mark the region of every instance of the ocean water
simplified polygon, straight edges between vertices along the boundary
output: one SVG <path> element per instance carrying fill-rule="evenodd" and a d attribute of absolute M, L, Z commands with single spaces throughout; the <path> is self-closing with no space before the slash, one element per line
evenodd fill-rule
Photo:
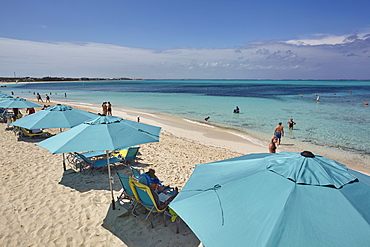
<path fill-rule="evenodd" d="M 114 107 L 127 107 L 180 116 L 191 121 L 200 122 L 206 117 L 210 117 L 209 122 L 224 128 L 234 128 L 254 137 L 267 139 L 271 137 L 274 129 L 278 122 L 282 122 L 286 133 L 285 137 L 298 141 L 361 154 L 370 155 L 370 107 L 363 104 L 370 101 L 370 81 L 287 81 L 219 80 L 144 80 L 142 81 L 110 81 L 88 82 L 38 83 L 32 83 L 9 85 L 1 91 L 8 93 L 12 92 L 21 97 L 34 97 L 33 92 L 39 92 L 43 97 L 47 93 L 51 93 L 51 99 L 75 101 L 96 104 L 100 104 L 104 101 L 110 101 Z M 288 130 L 287 122 L 291 117 L 297 123 L 293 131 Z M 239 114 L 234 114 L 233 109 L 237 106 L 242 110 Z M 320 103 L 313 99 L 320 95 Z"/>

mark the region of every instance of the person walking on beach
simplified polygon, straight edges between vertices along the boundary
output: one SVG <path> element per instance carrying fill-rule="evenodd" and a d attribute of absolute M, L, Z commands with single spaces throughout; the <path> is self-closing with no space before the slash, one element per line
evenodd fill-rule
<path fill-rule="evenodd" d="M 107 115 L 113 116 L 112 115 L 112 107 L 111 109 L 112 106 L 110 102 L 108 102 L 107 109 Z"/>
<path fill-rule="evenodd" d="M 46 95 L 46 101 L 44 102 L 50 102 L 50 97 L 47 93 Z"/>
<path fill-rule="evenodd" d="M 278 140 L 278 139 L 277 137 L 273 137 L 271 140 L 270 144 L 269 145 L 269 153 L 276 153 L 276 148 L 277 150 L 276 144 Z"/>
<path fill-rule="evenodd" d="M 288 128 L 293 130 L 295 124 L 297 124 L 292 120 L 294 119 L 291 119 L 287 122 L 289 126 L 290 127 Z"/>
<path fill-rule="evenodd" d="M 43 101 L 40 94 L 38 93 L 37 92 L 37 96 L 36 96 L 39 103 L 40 99 L 42 103 Z"/>
<path fill-rule="evenodd" d="M 103 115 L 107 115 L 107 107 L 106 103 L 108 102 L 103 102 L 102 107 L 103 114 L 102 112 Z"/>
<path fill-rule="evenodd" d="M 278 145 L 280 145 L 281 141 L 281 137 L 284 136 L 284 130 L 282 124 L 282 122 L 279 122 L 274 131 L 274 136 L 278 138 Z"/>

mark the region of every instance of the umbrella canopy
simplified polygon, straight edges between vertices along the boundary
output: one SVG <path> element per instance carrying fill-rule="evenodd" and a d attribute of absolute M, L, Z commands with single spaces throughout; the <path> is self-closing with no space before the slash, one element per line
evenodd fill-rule
<path fill-rule="evenodd" d="M 213 163 L 197 165 L 192 175 L 178 196 L 170 203 L 170 207 L 185 221 L 205 246 L 339 246 L 367 246 L 370 242 L 370 177 L 355 171 L 348 169 L 344 165 L 316 154 L 305 151 L 301 153 L 253 154 Z"/>
<path fill-rule="evenodd" d="M 85 121 L 98 117 L 98 115 L 96 114 L 73 108 L 69 106 L 63 105 L 58 104 L 58 105 L 53 106 L 37 112 L 33 114 L 25 116 L 20 119 L 15 121 L 12 125 L 29 129 L 34 129 L 57 128 L 70 128 L 82 123 Z"/>
<path fill-rule="evenodd" d="M 109 181 L 112 200 L 112 207 L 115 208 L 112 183 L 113 179 L 111 176 L 108 151 L 112 151 L 125 148 L 130 146 L 159 141 L 160 127 L 135 122 L 117 117 L 109 116 L 100 116 L 92 120 L 87 121 L 68 130 L 36 144 L 47 149 L 54 154 L 58 153 L 77 152 L 101 150 L 105 150 L 107 154 L 107 160 Z"/>
<path fill-rule="evenodd" d="M 100 116 L 92 120 L 87 121 L 70 129 L 36 144 L 47 149 L 53 154 L 60 153 L 77 152 L 103 150 L 107 150 L 112 151 L 125 148 L 130 146 L 159 141 L 159 135 L 161 128 L 116 117 L 110 116 Z"/>
<path fill-rule="evenodd" d="M 0 94 L 0 101 L 9 100 L 7 99 L 12 99 L 15 97 L 8 95 L 4 94 Z"/>
<path fill-rule="evenodd" d="M 8 98 L 5 100 L 0 100 L 0 108 L 29 108 L 38 107 L 42 107 L 42 105 L 32 102 L 22 98 L 17 98 L 11 97 L 13 98 Z"/>

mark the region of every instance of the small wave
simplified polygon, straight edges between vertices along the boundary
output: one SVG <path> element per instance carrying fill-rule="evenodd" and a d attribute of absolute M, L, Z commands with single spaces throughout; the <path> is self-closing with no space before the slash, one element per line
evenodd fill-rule
<path fill-rule="evenodd" d="M 267 144 L 268 146 L 268 142 L 254 138 L 250 136 L 237 133 L 229 131 L 227 132 L 231 134 L 232 134 L 247 140 L 248 141 L 254 144 L 265 147 Z"/>
<path fill-rule="evenodd" d="M 207 124 L 196 121 L 191 120 L 183 118 L 183 120 L 193 124 L 195 124 L 207 127 L 214 128 L 216 128 L 214 126 Z"/>

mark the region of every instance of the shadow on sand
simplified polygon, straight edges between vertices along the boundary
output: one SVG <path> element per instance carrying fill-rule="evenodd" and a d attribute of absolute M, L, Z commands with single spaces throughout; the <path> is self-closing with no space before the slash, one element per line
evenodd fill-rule
<path fill-rule="evenodd" d="M 131 209 L 127 209 L 116 201 L 115 206 L 116 210 L 112 210 L 112 206 L 111 204 L 107 210 L 107 214 L 103 222 L 102 226 L 121 240 L 126 245 L 132 247 L 163 246 L 189 246 L 193 247 L 199 246 L 200 242 L 198 239 L 188 226 L 182 221 L 180 221 L 179 232 L 177 235 L 176 230 L 176 223 L 171 223 L 170 217 L 166 217 L 167 226 L 164 225 L 164 218 L 161 214 L 153 220 L 155 228 L 152 228 L 149 220 L 144 220 L 138 217 L 132 216 Z"/>

